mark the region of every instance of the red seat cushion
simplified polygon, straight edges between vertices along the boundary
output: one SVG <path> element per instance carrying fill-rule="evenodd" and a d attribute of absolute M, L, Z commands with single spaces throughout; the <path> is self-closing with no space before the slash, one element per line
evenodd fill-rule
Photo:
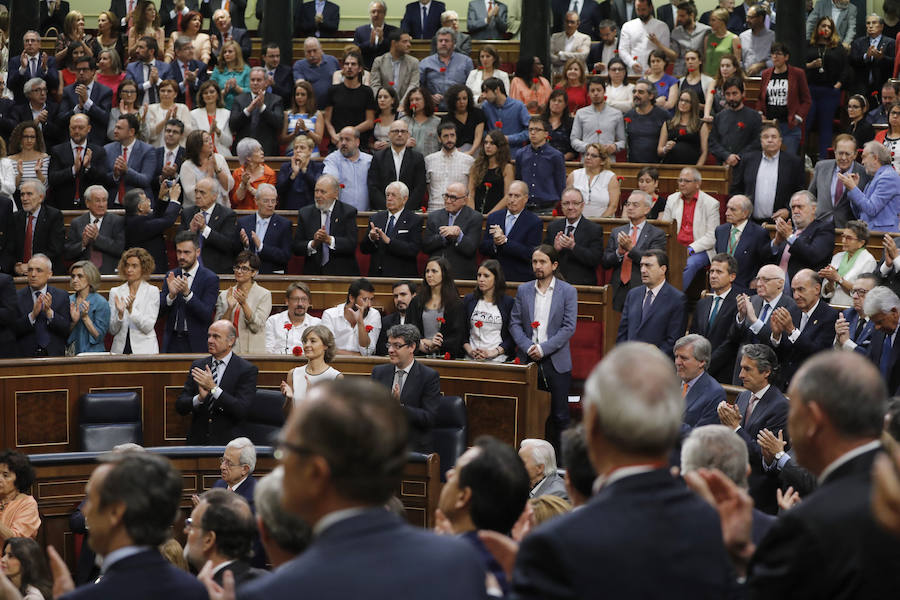
<path fill-rule="evenodd" d="M 572 371 L 572 379 L 577 380 L 585 380 L 595 366 L 603 358 L 604 323 L 578 319 L 575 332 L 570 341 L 570 346 L 573 366 Z"/>

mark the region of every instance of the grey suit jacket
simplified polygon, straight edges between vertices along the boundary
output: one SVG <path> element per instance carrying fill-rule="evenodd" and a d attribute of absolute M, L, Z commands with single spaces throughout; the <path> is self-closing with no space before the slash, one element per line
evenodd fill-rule
<path fill-rule="evenodd" d="M 564 480 L 557 472 L 544 478 L 530 493 L 530 497 L 535 498 L 544 495 L 551 495 L 560 497 L 564 499 L 568 500 L 568 495 Z"/>
<path fill-rule="evenodd" d="M 498 9 L 497 15 L 488 23 L 486 23 L 487 12 L 487 8 L 484 0 L 470 0 L 467 13 L 467 27 L 472 39 L 481 40 L 503 39 L 503 33 L 507 30 L 508 22 L 508 10 L 506 5 L 502 2 L 496 2 Z"/>
<path fill-rule="evenodd" d="M 102 254 L 101 274 L 114 274 L 125 246 L 125 225 L 124 216 L 108 213 L 103 217 L 98 235 L 91 245 L 87 247 L 82 247 L 82 235 L 91 218 L 90 213 L 84 213 L 75 218 L 68 229 L 65 244 L 65 255 L 66 259 L 75 261 L 80 260 L 90 261 L 92 249 L 96 249 Z"/>
<path fill-rule="evenodd" d="M 437 255 L 445 257 L 451 263 L 453 278 L 458 279 L 474 279 L 476 272 L 476 254 L 482 238 L 482 214 L 464 205 L 458 213 L 453 225 L 459 226 L 464 234 L 461 240 L 450 240 L 440 235 L 440 227 L 448 225 L 449 213 L 444 209 L 440 209 L 429 214 L 425 231 L 423 235 L 423 250 L 430 256 Z"/>
<path fill-rule="evenodd" d="M 398 80 L 393 82 L 393 86 L 401 100 L 411 88 L 419 86 L 419 73 L 418 68 L 419 60 L 408 54 L 401 59 Z M 390 86 L 394 78 L 391 53 L 389 52 L 375 58 L 370 74 L 370 87 L 377 93 L 378 88 Z"/>
<path fill-rule="evenodd" d="M 550 41 L 550 52 L 551 62 L 553 66 L 554 72 L 561 72 L 564 65 L 569 58 L 576 58 L 585 61 L 591 48 L 591 38 L 586 34 L 576 31 L 573 35 L 575 43 L 571 52 L 565 52 L 567 38 L 565 32 L 560 32 L 552 34 Z"/>
<path fill-rule="evenodd" d="M 846 190 L 835 207 L 831 191 L 832 180 L 835 167 L 835 159 L 821 160 L 816 164 L 814 174 L 807 190 L 817 197 L 816 219 L 825 216 L 829 213 L 833 216 L 836 228 L 845 227 L 848 220 L 857 219 L 852 209 L 851 203 Z M 852 164 L 852 172 L 859 175 L 859 189 L 864 189 L 870 179 L 864 168 L 855 160 Z"/>

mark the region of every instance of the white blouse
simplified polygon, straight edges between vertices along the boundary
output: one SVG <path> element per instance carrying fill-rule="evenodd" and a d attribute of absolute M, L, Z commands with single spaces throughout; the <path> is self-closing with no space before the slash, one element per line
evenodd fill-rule
<path fill-rule="evenodd" d="M 197 181 L 207 176 L 206 173 L 200 170 L 190 159 L 183 161 L 180 173 L 180 177 L 184 200 L 183 204 L 184 208 L 194 207 L 195 203 L 195 189 Z M 230 208 L 230 201 L 228 195 L 234 186 L 234 180 L 225 158 L 220 154 L 213 154 L 217 169 L 225 171 L 227 178 L 227 189 L 223 189 L 219 183 L 219 192 L 216 202 Z M 216 180 L 218 184 L 217 176 Z"/>
<path fill-rule="evenodd" d="M 629 83 L 615 88 L 611 83 L 606 89 L 607 104 L 625 113 L 629 111 L 633 108 L 633 94 L 634 85 Z"/>
<path fill-rule="evenodd" d="M 293 402 L 295 407 L 301 403 L 305 398 L 309 388 L 320 382 L 333 380 L 340 376 L 341 372 L 330 366 L 327 370 L 317 375 L 309 375 L 306 373 L 307 365 L 294 368 L 291 386 L 293 394 Z"/>
<path fill-rule="evenodd" d="M 153 103 L 148 106 L 146 118 L 148 133 L 147 143 L 156 148 L 163 147 L 165 130 L 164 125 L 157 134 L 154 129 L 162 123 L 168 120 L 168 110 L 162 108 L 159 103 Z M 195 129 L 194 122 L 189 111 L 185 105 L 181 103 L 175 103 L 176 111 L 176 118 L 184 124 L 184 131 L 180 142 L 180 146 L 184 147 L 187 136 Z"/>
<path fill-rule="evenodd" d="M 230 110 L 223 108 L 217 108 L 215 116 L 216 125 L 221 133 L 218 135 L 214 136 L 214 145 L 217 153 L 221 154 L 227 158 L 232 156 L 231 148 L 233 141 L 233 135 L 229 127 Z M 210 127 L 207 110 L 202 107 L 193 109 L 190 113 L 194 129 L 202 131 L 210 132 Z"/>
<path fill-rule="evenodd" d="M 502 316 L 498 305 L 481 299 L 477 303 L 470 319 L 470 333 L 469 344 L 476 349 L 492 349 L 502 346 Z M 490 361 L 494 362 L 506 362 L 506 355 L 502 353 Z"/>
<path fill-rule="evenodd" d="M 590 179 L 585 168 L 573 170 L 573 186 L 581 192 L 584 200 L 583 216 L 590 218 L 602 217 L 604 212 L 608 209 L 610 202 L 608 186 L 615 174 L 607 169 Z"/>

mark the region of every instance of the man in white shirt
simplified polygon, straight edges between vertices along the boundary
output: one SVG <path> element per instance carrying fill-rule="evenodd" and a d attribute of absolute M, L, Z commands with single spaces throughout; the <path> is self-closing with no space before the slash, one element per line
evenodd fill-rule
<path fill-rule="evenodd" d="M 321 324 L 331 330 L 334 335 L 338 355 L 369 356 L 373 355 L 381 327 L 381 316 L 378 310 L 371 307 L 375 294 L 374 286 L 364 277 L 350 283 L 346 302 L 326 310 L 323 315 Z"/>
<path fill-rule="evenodd" d="M 475 160 L 471 156 L 460 151 L 456 147 L 456 126 L 451 122 L 443 122 L 438 129 L 441 149 L 425 157 L 426 175 L 429 193 L 428 212 L 434 211 L 444 208 L 443 197 L 448 185 L 452 183 L 460 183 L 468 190 L 469 172 Z"/>
<path fill-rule="evenodd" d="M 697 16 L 697 10 L 694 4 L 691 2 L 678 5 L 676 13 L 677 26 L 671 32 L 670 47 L 663 49 L 670 61 L 674 63 L 673 74 L 677 77 L 683 77 L 687 72 L 684 57 L 687 51 L 692 50 L 699 51 L 702 57 L 706 35 L 710 30 L 710 26 L 696 22 Z"/>
<path fill-rule="evenodd" d="M 354 207 L 359 211 L 369 211 L 369 204 L 368 189 L 367 184 L 369 168 L 372 161 L 372 155 L 360 152 L 360 132 L 354 127 L 348 126 L 341 129 L 337 139 L 338 152 L 331 152 L 325 159 L 324 174 L 329 174 L 335 176 L 339 182 L 342 189 L 341 196 L 341 201 Z"/>
<path fill-rule="evenodd" d="M 266 349 L 268 353 L 279 354 L 290 354 L 295 346 L 302 346 L 302 333 L 308 328 L 321 323 L 321 319 L 308 313 L 311 303 L 311 292 L 307 284 L 301 281 L 294 281 L 285 290 L 287 310 L 270 316 L 266 322 Z"/>
<path fill-rule="evenodd" d="M 670 31 L 664 22 L 652 17 L 652 9 L 650 0 L 635 0 L 635 18 L 622 25 L 619 48 L 619 55 L 629 69 L 629 73 L 635 75 L 642 75 L 649 70 L 649 55 L 651 51 L 657 48 L 664 50 L 670 46 Z"/>

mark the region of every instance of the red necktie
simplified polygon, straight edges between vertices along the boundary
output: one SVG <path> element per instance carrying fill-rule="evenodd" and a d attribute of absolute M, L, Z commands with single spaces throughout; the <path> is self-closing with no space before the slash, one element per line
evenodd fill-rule
<path fill-rule="evenodd" d="M 192 110 L 192 103 L 190 86 L 187 82 L 188 65 L 185 63 L 183 67 L 184 76 L 183 74 L 183 80 L 185 84 L 185 105 L 187 106 L 188 110 Z"/>
<path fill-rule="evenodd" d="M 235 309 L 233 319 L 233 325 L 236 333 L 237 331 L 238 333 L 239 318 L 240 312 L 240 306 L 236 306 Z"/>
<path fill-rule="evenodd" d="M 842 182 L 839 176 L 836 180 L 835 191 L 833 201 L 833 207 L 837 206 L 844 194 L 844 187 Z"/>
<path fill-rule="evenodd" d="M 81 191 L 80 188 L 80 179 L 81 169 L 78 169 L 75 175 L 75 200 L 80 200 Z M 76 146 L 76 160 L 80 160 L 82 155 L 83 150 L 81 146 Z"/>
<path fill-rule="evenodd" d="M 125 173 L 123 173 L 120 178 L 117 199 L 117 203 L 124 206 L 124 198 L 126 190 L 125 187 Z M 123 146 L 122 151 L 122 155 L 123 159 L 126 163 L 126 173 L 127 171 L 127 147 Z"/>
<path fill-rule="evenodd" d="M 33 233 L 34 214 L 29 214 L 28 221 L 25 233 L 24 249 L 23 254 L 23 262 L 27 263 L 31 259 L 32 255 Z"/>
<path fill-rule="evenodd" d="M 214 130 L 215 116 L 207 114 L 208 119 L 209 129 L 211 139 L 214 153 L 217 153 L 215 135 Z"/>
<path fill-rule="evenodd" d="M 620 272 L 620 279 L 622 283 L 627 285 L 630 281 L 632 274 L 632 260 L 627 252 L 623 259 L 623 260 Z M 637 226 L 632 226 L 632 230 L 630 237 L 633 245 L 636 244 L 637 238 Z"/>

